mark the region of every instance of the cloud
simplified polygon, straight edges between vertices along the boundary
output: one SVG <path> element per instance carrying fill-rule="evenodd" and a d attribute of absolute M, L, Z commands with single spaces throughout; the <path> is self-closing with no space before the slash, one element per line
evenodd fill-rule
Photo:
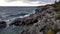
<path fill-rule="evenodd" d="M 7 1 L 11 1 L 9 2 L 15 1 L 19 1 L 28 2 L 32 2 L 39 1 L 48 3 L 49 2 L 54 2 L 56 0 L 4 0 Z"/>
<path fill-rule="evenodd" d="M 22 0 L 22 1 L 39 1 L 39 0 Z M 7 1 L 13 1 L 13 0 L 7 0 Z M 21 1 L 21 0 L 20 0 Z"/>
<path fill-rule="evenodd" d="M 47 3 L 46 1 L 38 0 L 0 0 L 0 6 L 39 6 L 43 5 L 50 4 L 49 2 Z"/>

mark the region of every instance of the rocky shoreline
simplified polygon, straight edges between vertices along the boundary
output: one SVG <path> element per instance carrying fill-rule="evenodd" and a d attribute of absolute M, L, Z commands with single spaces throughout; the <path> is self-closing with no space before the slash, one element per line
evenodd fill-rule
<path fill-rule="evenodd" d="M 40 10 L 40 7 L 39 7 L 35 10 L 36 12 L 34 14 L 32 14 L 29 16 L 28 17 L 24 17 L 24 18 L 17 18 L 13 22 L 9 24 L 9 26 L 15 25 L 14 26 L 19 26 L 19 27 L 22 26 L 28 30 L 22 30 L 22 32 L 19 32 L 19 34 L 49 34 L 50 33 L 50 34 L 57 34 L 57 33 L 60 34 L 59 32 L 60 32 L 60 23 L 59 22 L 60 22 L 60 20 L 55 20 L 55 17 L 57 15 L 54 9 L 55 8 L 49 5 L 43 6 Z M 0 29 L 1 27 L 4 28 L 6 27 L 7 24 L 6 24 L 6 22 L 3 21 L 0 21 Z M 2 27 L 1 23 L 5 24 L 5 25 L 3 25 L 4 27 Z M 26 27 L 24 27 L 25 25 Z M 27 27 L 29 27 L 27 28 Z M 52 31 L 53 30 L 53 31 Z M 58 31 L 59 30 L 59 31 Z"/>

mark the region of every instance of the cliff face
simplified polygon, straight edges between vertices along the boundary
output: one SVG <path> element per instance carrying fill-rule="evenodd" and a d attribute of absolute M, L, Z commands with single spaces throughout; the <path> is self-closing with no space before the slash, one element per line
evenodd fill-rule
<path fill-rule="evenodd" d="M 13 21 L 10 25 L 11 27 L 11 25 L 20 26 L 26 26 L 24 28 L 26 29 L 21 31 L 23 32 L 19 32 L 19 34 L 57 34 L 58 31 L 59 33 L 60 27 L 60 22 L 59 24 L 60 20 L 56 20 L 55 18 L 57 15 L 56 11 L 55 13 L 55 8 L 49 5 L 42 7 L 42 9 L 40 9 L 40 7 L 35 10 L 36 12 L 35 13 L 30 15 L 30 16 L 22 18 L 18 18 Z"/>

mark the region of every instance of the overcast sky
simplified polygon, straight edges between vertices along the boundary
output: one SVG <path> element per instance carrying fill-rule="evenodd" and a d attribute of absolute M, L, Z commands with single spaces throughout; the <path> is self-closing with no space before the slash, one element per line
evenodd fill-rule
<path fill-rule="evenodd" d="M 55 0 L 0 0 L 0 6 L 38 6 L 41 5 L 39 6 L 44 5 L 54 3 Z"/>

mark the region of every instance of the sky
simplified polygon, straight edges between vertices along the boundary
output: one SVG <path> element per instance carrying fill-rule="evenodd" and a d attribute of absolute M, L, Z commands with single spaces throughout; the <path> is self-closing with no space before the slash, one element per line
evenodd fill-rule
<path fill-rule="evenodd" d="M 54 3 L 55 0 L 0 0 L 0 6 L 39 6 L 49 4 Z"/>

